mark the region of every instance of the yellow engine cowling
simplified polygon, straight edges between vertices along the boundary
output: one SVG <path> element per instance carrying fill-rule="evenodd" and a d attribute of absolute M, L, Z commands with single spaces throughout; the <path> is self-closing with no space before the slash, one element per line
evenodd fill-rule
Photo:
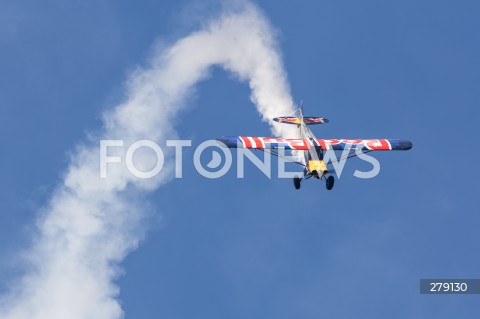
<path fill-rule="evenodd" d="M 310 171 L 314 177 L 315 176 L 316 178 L 320 178 L 329 172 L 328 171 L 327 167 L 325 164 L 322 160 L 309 160 L 308 166 Z"/>

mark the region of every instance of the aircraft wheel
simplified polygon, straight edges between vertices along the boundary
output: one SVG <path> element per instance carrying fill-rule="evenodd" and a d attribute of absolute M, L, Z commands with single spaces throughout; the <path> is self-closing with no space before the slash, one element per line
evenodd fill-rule
<path fill-rule="evenodd" d="M 293 178 L 293 181 L 295 189 L 300 189 L 301 185 L 301 180 L 300 178 L 296 176 L 296 177 Z"/>
<path fill-rule="evenodd" d="M 329 176 L 326 180 L 326 186 L 327 190 L 331 190 L 332 189 L 334 185 L 334 181 L 335 181 L 333 176 Z"/>

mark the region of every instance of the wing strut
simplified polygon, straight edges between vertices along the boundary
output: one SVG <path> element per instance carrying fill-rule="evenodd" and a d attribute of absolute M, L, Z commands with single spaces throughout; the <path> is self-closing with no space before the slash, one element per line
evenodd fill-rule
<path fill-rule="evenodd" d="M 289 162 L 297 164 L 303 167 L 306 167 L 306 165 L 300 162 L 294 161 L 287 157 L 279 154 L 278 152 L 271 149 L 255 149 L 261 151 L 265 153 L 269 153 L 273 155 L 284 159 Z"/>

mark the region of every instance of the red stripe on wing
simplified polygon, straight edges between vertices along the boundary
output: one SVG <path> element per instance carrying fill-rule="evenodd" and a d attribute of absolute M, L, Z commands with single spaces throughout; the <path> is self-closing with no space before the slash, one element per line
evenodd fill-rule
<path fill-rule="evenodd" d="M 252 140 L 253 138 L 255 144 L 255 148 L 261 148 L 259 149 L 263 148 L 263 146 L 261 140 L 260 141 L 259 137 L 252 137 Z"/>
<path fill-rule="evenodd" d="M 252 146 L 251 141 L 247 138 L 249 137 L 241 136 L 240 138 L 244 144 L 244 147 L 247 148 L 252 148 Z"/>

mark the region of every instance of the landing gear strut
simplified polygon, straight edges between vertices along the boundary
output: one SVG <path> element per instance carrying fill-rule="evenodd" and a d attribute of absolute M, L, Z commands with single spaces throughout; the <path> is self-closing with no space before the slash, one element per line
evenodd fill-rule
<path fill-rule="evenodd" d="M 326 186 L 327 190 L 331 190 L 332 189 L 334 185 L 334 181 L 335 181 L 333 176 L 330 176 L 326 178 Z"/>
<path fill-rule="evenodd" d="M 293 181 L 295 189 L 300 189 L 301 185 L 301 179 L 297 176 L 296 175 L 293 179 Z"/>

